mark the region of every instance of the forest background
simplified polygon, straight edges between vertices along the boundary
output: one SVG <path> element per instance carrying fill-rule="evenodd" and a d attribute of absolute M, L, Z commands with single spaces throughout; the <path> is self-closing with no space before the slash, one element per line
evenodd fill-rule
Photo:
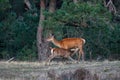
<path fill-rule="evenodd" d="M 45 41 L 45 40 L 51 32 L 54 33 L 56 39 L 59 40 L 70 37 L 81 37 L 85 39 L 86 39 L 86 43 L 84 47 L 85 56 L 86 60 L 90 59 L 90 54 L 92 55 L 92 59 L 103 59 L 116 60 L 120 60 L 120 47 L 119 49 L 120 43 L 120 0 L 0 0 L 0 60 L 8 60 L 14 57 L 15 60 L 32 61 L 40 60 L 38 61 L 46 60 L 47 58 L 50 54 L 49 50 L 49 46 L 55 47 L 54 45 Z"/>

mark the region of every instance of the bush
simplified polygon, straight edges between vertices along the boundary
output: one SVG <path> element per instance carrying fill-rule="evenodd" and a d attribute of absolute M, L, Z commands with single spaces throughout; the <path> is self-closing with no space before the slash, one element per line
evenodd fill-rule
<path fill-rule="evenodd" d="M 120 45 L 118 38 L 119 40 L 119 33 L 118 35 L 119 30 L 117 26 L 113 25 L 115 24 L 111 22 L 113 17 L 103 5 L 98 1 L 99 2 L 95 4 L 91 2 L 84 2 L 76 4 L 72 3 L 74 2 L 67 1 L 63 1 L 63 4 L 61 8 L 59 9 L 54 13 L 50 13 L 46 11 L 45 12 L 44 14 L 48 17 L 48 19 L 44 21 L 44 25 L 46 29 L 51 29 L 54 33 L 55 34 L 57 39 L 61 40 L 62 38 L 71 37 L 82 37 L 86 39 L 86 42 L 84 50 L 85 50 L 86 56 L 88 60 L 89 58 L 89 53 L 92 53 L 93 58 L 95 59 L 99 56 L 101 56 L 103 58 L 109 58 L 110 55 L 113 55 L 114 51 L 117 55 L 119 53 L 118 49 L 119 43 Z M 112 41 L 113 43 L 110 42 Z M 52 18 L 49 18 L 50 17 Z M 112 45 L 114 46 L 111 46 Z"/>
<path fill-rule="evenodd" d="M 10 53 L 8 53 L 9 55 L 9 57 L 16 57 L 18 53 L 19 53 L 22 55 L 18 57 L 16 58 L 20 59 L 19 58 L 23 60 L 25 59 L 28 58 L 26 59 L 30 58 L 28 57 L 24 58 L 24 56 L 22 56 L 24 54 L 21 53 L 25 53 L 25 55 L 27 55 L 27 54 L 25 51 L 25 50 L 29 52 L 28 53 L 31 53 L 31 55 L 37 55 L 35 54 L 36 50 L 31 48 L 33 47 L 33 46 L 36 42 L 36 35 L 37 27 L 38 17 L 33 15 L 33 12 L 31 11 L 29 11 L 25 13 L 24 12 L 23 16 L 18 16 L 18 18 L 15 12 L 11 12 L 6 18 L 6 20 L 0 23 L 0 43 L 1 47 L 0 45 L 1 52 L 4 51 L 2 52 L 6 51 Z M 4 58 L 3 54 L 2 56 L 1 54 L 1 58 Z M 25 49 L 23 48 L 26 47 Z"/>
<path fill-rule="evenodd" d="M 37 60 L 36 47 L 37 46 L 33 45 L 32 48 L 28 48 L 27 46 L 23 47 L 17 54 L 16 59 L 18 60 L 22 60 L 25 61 L 23 60 L 29 61 L 33 61 Z"/>

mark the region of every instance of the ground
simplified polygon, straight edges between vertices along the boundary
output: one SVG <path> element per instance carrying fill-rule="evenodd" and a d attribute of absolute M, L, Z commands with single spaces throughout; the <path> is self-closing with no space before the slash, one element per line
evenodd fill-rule
<path fill-rule="evenodd" d="M 9 62 L 4 61 L 0 61 L 0 80 L 63 80 L 63 78 L 59 79 L 55 78 L 54 79 L 49 76 L 50 75 L 52 75 L 50 74 L 55 75 L 51 77 L 59 77 L 64 74 L 63 73 L 68 75 L 68 74 L 68 73 L 72 73 L 70 74 L 69 75 L 74 74 L 75 76 L 75 72 L 79 69 L 84 69 L 88 71 L 92 76 L 97 75 L 97 78 L 94 80 L 120 80 L 120 61 L 112 61 L 104 60 L 106 61 L 98 62 L 94 61 L 90 62 L 84 61 L 86 62 L 73 63 L 75 62 L 52 62 L 49 64 L 45 64 L 45 62 L 18 62 L 14 61 L 9 63 Z M 68 79 L 68 78 L 65 80 L 75 80 L 73 79 Z M 74 79 L 77 80 L 82 80 L 82 79 Z M 83 80 L 86 80 L 84 78 Z"/>

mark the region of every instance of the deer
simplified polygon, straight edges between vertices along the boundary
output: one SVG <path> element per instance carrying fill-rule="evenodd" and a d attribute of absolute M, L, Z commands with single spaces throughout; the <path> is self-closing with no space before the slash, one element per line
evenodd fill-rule
<path fill-rule="evenodd" d="M 51 53 L 52 54 L 48 57 L 47 61 L 50 62 L 53 58 L 58 57 L 62 57 L 67 58 L 72 61 L 76 61 L 75 62 L 77 61 L 75 60 L 74 59 L 70 57 L 71 53 L 69 50 L 61 48 L 51 48 L 50 46 L 51 51 L 50 49 Z"/>
<path fill-rule="evenodd" d="M 51 42 L 56 46 L 60 48 L 71 50 L 69 49 L 75 49 L 75 53 L 74 51 L 75 54 L 78 50 L 79 52 L 78 61 L 80 61 L 81 54 L 82 56 L 82 61 L 84 61 L 84 54 L 83 47 L 85 43 L 85 39 L 81 38 L 65 38 L 61 40 L 59 40 L 55 39 L 54 35 L 50 35 L 46 40 L 46 41 Z M 76 52 L 76 50 L 77 50 L 77 51 Z"/>

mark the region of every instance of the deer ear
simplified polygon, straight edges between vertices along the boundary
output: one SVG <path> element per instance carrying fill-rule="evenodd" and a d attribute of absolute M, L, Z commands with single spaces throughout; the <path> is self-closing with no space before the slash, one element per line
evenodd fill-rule
<path fill-rule="evenodd" d="M 54 36 L 53 32 L 52 34 L 51 32 L 51 36 Z"/>
<path fill-rule="evenodd" d="M 54 34 L 51 34 L 50 37 L 54 38 Z"/>
<path fill-rule="evenodd" d="M 49 36 L 54 36 L 54 34 L 52 33 L 50 33 Z"/>

